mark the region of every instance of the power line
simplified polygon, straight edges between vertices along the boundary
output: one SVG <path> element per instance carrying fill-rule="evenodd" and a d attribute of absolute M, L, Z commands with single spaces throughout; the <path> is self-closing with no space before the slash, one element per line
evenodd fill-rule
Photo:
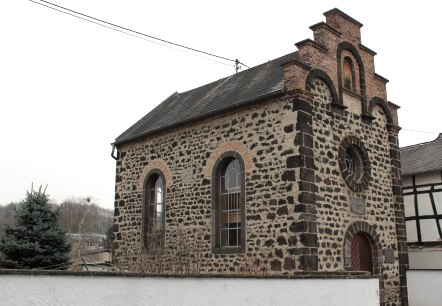
<path fill-rule="evenodd" d="M 43 0 L 39 0 L 40 2 L 33 0 L 28 0 L 35 3 L 69 15 L 104 27 L 138 38 L 166 47 L 168 46 L 159 43 L 128 33 L 129 32 L 156 40 L 179 47 L 185 49 L 204 54 L 210 56 L 222 59 L 228 61 L 234 62 L 236 73 L 242 67 L 239 65 L 243 65 L 248 68 L 248 66 L 236 59 L 235 60 L 217 55 L 179 44 L 159 38 L 137 31 L 109 22 L 78 12 L 56 4 Z M 229 65 L 218 61 L 214 61 L 222 64 Z M 172 49 L 179 51 L 183 51 L 173 48 Z M 106 24 L 111 26 L 113 27 L 106 26 Z M 117 29 L 119 29 L 125 30 L 123 31 Z"/>
<path fill-rule="evenodd" d="M 230 67 L 232 66 L 223 62 L 205 57 L 192 53 L 165 45 L 133 34 L 116 29 L 105 25 L 106 24 L 101 24 L 87 19 L 58 9 L 42 3 L 37 2 L 33 0 L 30 0 L 30 1 L 65 14 L 81 19 L 112 30 L 131 36 L 140 39 L 159 45 L 168 48 L 181 52 L 198 57 L 204 59 L 219 63 Z"/>
<path fill-rule="evenodd" d="M 429 131 L 425 131 L 415 130 L 403 128 L 400 130 L 405 131 L 407 131 L 421 133 L 436 134 L 438 134 L 442 132 Z"/>
<path fill-rule="evenodd" d="M 192 53 L 165 45 L 133 34 L 119 30 L 91 20 L 86 19 L 81 17 L 55 8 L 35 1 L 34 0 L 30 0 L 30 1 L 65 14 L 81 19 L 112 30 L 140 39 L 159 45 L 165 47 L 181 52 L 201 58 L 215 62 L 231 67 L 231 65 L 215 60 Z"/>

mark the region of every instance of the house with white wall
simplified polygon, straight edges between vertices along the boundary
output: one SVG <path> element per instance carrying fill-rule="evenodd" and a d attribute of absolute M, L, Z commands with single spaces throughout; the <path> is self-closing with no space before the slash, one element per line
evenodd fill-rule
<path fill-rule="evenodd" d="M 407 274 L 410 305 L 440 305 L 442 298 L 440 287 L 442 283 L 442 133 L 433 141 L 414 145 L 401 148 L 401 156 L 403 183 L 403 192 L 409 259 L 409 270 Z"/>

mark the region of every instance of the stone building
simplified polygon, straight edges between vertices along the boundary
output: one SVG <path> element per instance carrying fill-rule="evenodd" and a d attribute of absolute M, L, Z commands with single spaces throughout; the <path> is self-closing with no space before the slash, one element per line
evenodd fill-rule
<path fill-rule="evenodd" d="M 291 274 L 316 271 L 320 272 L 365 271 L 380 276 L 381 302 L 391 305 L 407 304 L 405 271 L 407 263 L 404 216 L 401 188 L 397 114 L 398 106 L 387 101 L 386 84 L 388 80 L 374 72 L 374 51 L 362 45 L 360 31 L 362 24 L 336 8 L 325 12 L 326 21 L 310 26 L 314 38 L 296 42 L 297 51 L 228 77 L 183 93 L 175 93 L 118 137 L 114 144 L 117 150 L 114 232 L 119 264 L 129 269 L 140 259 L 139 254 L 145 252 L 156 258 L 183 251 L 187 260 L 197 264 L 197 271 L 204 274 L 241 273 Z"/>

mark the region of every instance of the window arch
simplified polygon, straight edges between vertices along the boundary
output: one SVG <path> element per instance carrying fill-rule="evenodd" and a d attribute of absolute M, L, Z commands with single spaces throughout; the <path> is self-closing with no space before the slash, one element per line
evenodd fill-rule
<path fill-rule="evenodd" d="M 352 59 L 352 63 L 354 64 L 353 68 L 357 67 L 358 74 L 357 77 L 358 84 L 356 84 L 356 78 L 356 73 L 353 75 L 355 79 L 353 79 L 353 91 L 356 92 L 356 88 L 358 93 L 362 99 L 362 114 L 366 116 L 367 110 L 366 92 L 365 75 L 365 71 L 364 64 L 360 55 L 358 51 L 351 43 L 344 41 L 339 44 L 337 48 L 336 55 L 338 66 L 338 92 L 341 104 L 343 104 L 343 88 L 345 88 L 344 84 L 343 71 L 343 58 L 347 57 L 342 53 L 348 51 L 349 56 L 348 57 Z"/>
<path fill-rule="evenodd" d="M 213 251 L 216 253 L 236 253 L 244 251 L 245 241 L 245 202 L 244 167 L 244 163 L 241 157 L 235 152 L 226 152 L 219 160 L 214 169 L 213 178 L 213 216 L 214 220 L 213 237 Z"/>
<path fill-rule="evenodd" d="M 143 230 L 142 234 L 144 247 L 150 250 L 161 249 L 164 247 L 165 209 L 165 182 L 164 175 L 158 170 L 152 170 L 146 177 L 144 188 L 143 226 Z"/>
<path fill-rule="evenodd" d="M 354 66 L 352 61 L 350 57 L 346 56 L 343 60 L 343 71 L 342 76 L 343 80 L 342 81 L 344 85 L 344 88 L 351 91 L 355 91 L 355 81 Z"/>

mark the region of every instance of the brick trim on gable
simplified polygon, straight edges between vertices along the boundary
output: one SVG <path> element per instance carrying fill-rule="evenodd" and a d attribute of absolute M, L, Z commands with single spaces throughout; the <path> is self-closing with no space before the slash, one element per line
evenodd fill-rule
<path fill-rule="evenodd" d="M 359 87 L 360 93 L 362 97 L 362 113 L 365 114 L 367 113 L 366 90 L 365 74 L 365 70 L 363 62 L 361 57 L 359 53 L 355 47 L 351 43 L 344 41 L 339 44 L 336 52 L 338 79 L 338 92 L 340 99 L 339 103 L 343 104 L 343 97 L 342 93 L 343 89 L 342 78 L 342 52 L 347 49 L 356 59 L 359 70 L 359 84 L 357 84 Z"/>

